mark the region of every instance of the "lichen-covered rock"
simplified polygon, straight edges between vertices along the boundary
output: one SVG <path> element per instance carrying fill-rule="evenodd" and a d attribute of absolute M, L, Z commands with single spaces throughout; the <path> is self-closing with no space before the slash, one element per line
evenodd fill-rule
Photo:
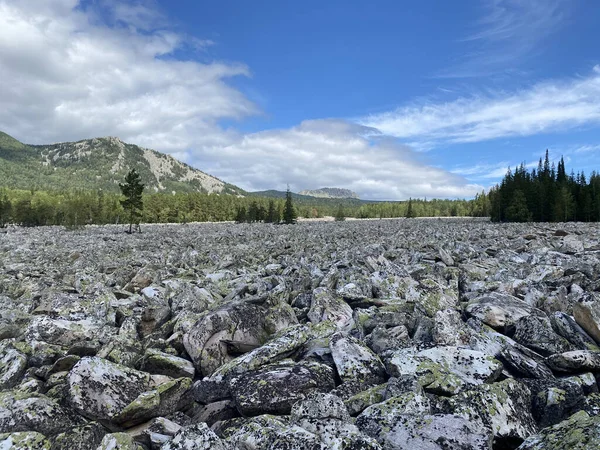
<path fill-rule="evenodd" d="M 0 389 L 4 390 L 12 388 L 20 382 L 27 368 L 27 358 L 25 355 L 8 345 L 3 345 L 0 354 Z"/>
<path fill-rule="evenodd" d="M 92 420 L 111 420 L 119 414 L 133 401 L 141 394 L 151 389 L 151 375 L 96 357 L 87 357 L 80 360 L 68 374 L 68 400 L 70 405 L 80 414 Z"/>
<path fill-rule="evenodd" d="M 172 440 L 161 447 L 161 450 L 228 450 L 228 449 L 218 436 L 204 423 L 199 423 L 181 428 Z"/>
<path fill-rule="evenodd" d="M 600 372 L 600 352 L 595 352 L 587 350 L 576 350 L 578 351 L 573 351 L 552 355 L 547 358 L 547 365 L 553 370 L 557 372 L 575 373 L 584 372 Z"/>
<path fill-rule="evenodd" d="M 532 406 L 531 410 L 534 417 L 540 427 L 545 427 L 556 424 L 565 419 L 572 414 L 583 408 L 586 395 L 598 390 L 593 375 L 588 382 L 580 377 L 558 378 L 546 380 L 540 380 L 524 379 L 523 381 L 529 388 L 532 394 Z M 593 386 L 589 386 L 589 382 L 593 382 Z"/>
<path fill-rule="evenodd" d="M 191 379 L 187 378 L 180 378 L 178 379 L 162 383 L 154 389 L 142 393 L 130 403 L 123 408 L 117 415 L 113 416 L 111 420 L 124 426 L 131 426 L 146 421 L 151 418 L 161 416 L 166 416 L 182 408 L 194 400 L 189 394 L 192 383 Z"/>
<path fill-rule="evenodd" d="M 265 415 L 252 419 L 230 433 L 224 441 L 233 448 L 241 450 L 328 450 L 328 446 L 321 441 L 319 437 L 303 428 L 296 425 L 291 426 L 276 417 Z"/>
<path fill-rule="evenodd" d="M 61 406 L 45 396 L 40 394 L 25 394 L 14 391 L 5 391 L 0 393 L 0 433 L 8 433 L 26 431 L 35 431 L 47 436 L 51 436 L 72 428 L 80 424 L 81 420 L 65 408 Z"/>
<path fill-rule="evenodd" d="M 256 371 L 244 373 L 231 381 L 230 387 L 233 398 L 241 414 L 248 416 L 273 413 L 278 414 L 289 414 L 294 403 L 305 395 L 315 391 L 328 392 L 335 386 L 333 370 L 329 366 L 313 362 L 288 363 L 283 362 L 262 367 Z"/>
<path fill-rule="evenodd" d="M 85 448 L 95 449 L 99 446 L 103 438 L 108 432 L 106 429 L 96 422 L 91 422 L 87 424 L 72 428 L 59 434 L 53 438 L 52 450 L 64 450 L 87 449 Z"/>
<path fill-rule="evenodd" d="M 225 378 L 238 375 L 248 371 L 255 370 L 267 364 L 271 364 L 287 357 L 304 345 L 307 341 L 317 339 L 326 339 L 334 333 L 336 329 L 332 322 L 328 321 L 312 325 L 295 325 L 285 329 L 265 344 L 247 353 L 236 358 L 220 367 L 213 375 L 213 378 Z"/>
<path fill-rule="evenodd" d="M 51 344 L 63 346 L 70 346 L 78 342 L 100 337 L 107 337 L 114 333 L 112 327 L 106 327 L 90 319 L 84 319 L 75 321 L 71 321 L 62 319 L 53 319 L 46 316 L 38 316 L 33 319 L 29 325 L 25 333 L 28 341 L 42 341 Z"/>
<path fill-rule="evenodd" d="M 465 311 L 471 316 L 479 319 L 484 323 L 496 329 L 500 330 L 513 325 L 520 319 L 532 315 L 539 317 L 545 317 L 544 313 L 516 297 L 507 294 L 497 293 L 491 293 L 480 297 L 470 302 L 467 306 Z"/>
<path fill-rule="evenodd" d="M 182 428 L 182 426 L 170 420 L 163 417 L 158 417 L 150 421 L 129 429 L 126 432 L 137 442 L 150 448 L 160 447 L 171 440 Z"/>
<path fill-rule="evenodd" d="M 186 377 L 194 379 L 195 374 L 195 369 L 192 363 L 186 359 L 165 353 L 155 349 L 148 349 L 143 357 L 140 368 L 142 370 L 154 374 L 159 374 L 168 376 L 174 378 Z"/>
<path fill-rule="evenodd" d="M 191 358 L 199 374 L 204 376 L 211 375 L 222 365 L 235 358 L 229 354 L 224 340 L 236 341 L 251 345 L 261 345 L 267 340 L 269 335 L 265 327 L 265 312 L 260 306 L 244 303 L 229 304 L 221 309 L 207 315 L 198 322 L 189 332 L 184 335 L 184 344 L 186 351 Z"/>
<path fill-rule="evenodd" d="M 600 345 L 600 301 L 594 293 L 592 293 L 587 295 L 574 305 L 573 310 L 573 315 L 578 325 L 579 325 Z"/>
<path fill-rule="evenodd" d="M 354 325 L 353 312 L 351 308 L 343 299 L 324 287 L 319 287 L 313 291 L 313 298 L 308 315 L 309 320 L 313 323 L 319 323 L 323 321 L 332 321 L 340 331 L 349 331 Z"/>
<path fill-rule="evenodd" d="M 501 382 L 477 386 L 470 390 L 459 394 L 449 399 L 450 412 L 471 421 L 481 420 L 492 432 L 496 446 L 500 447 L 502 443 L 520 442 L 524 439 L 537 431 L 536 423 L 530 411 L 531 403 L 531 394 L 528 387 L 512 379 L 508 379 Z"/>
<path fill-rule="evenodd" d="M 541 430 L 539 434 L 528 437 L 518 448 L 518 450 L 561 450 L 565 449 L 574 450 L 584 450 L 600 448 L 600 416 L 596 416 L 590 417 L 585 411 L 580 411 L 569 418 L 553 426 Z"/>
<path fill-rule="evenodd" d="M 593 339 L 583 330 L 571 316 L 561 311 L 556 311 L 550 318 L 554 330 L 560 335 L 566 339 L 576 348 L 582 350 L 600 350 Z"/>
<path fill-rule="evenodd" d="M 491 450 L 492 436 L 480 423 L 467 420 L 462 417 L 450 415 L 426 415 L 422 416 L 406 414 L 399 417 L 395 424 L 389 429 L 384 430 L 379 436 L 378 440 L 384 449 L 395 450 L 415 449 L 424 450 Z"/>
<path fill-rule="evenodd" d="M 542 379 L 553 378 L 553 374 L 549 367 L 545 364 L 542 356 L 536 354 L 532 351 L 528 352 L 522 348 L 507 344 L 505 348 L 498 354 L 498 359 L 502 361 L 509 370 L 516 375 L 528 378 L 537 378 Z"/>
<path fill-rule="evenodd" d="M 403 349 L 394 353 L 387 364 L 388 373 L 394 376 L 416 375 L 420 385 L 430 392 L 448 395 L 452 395 L 474 386 L 495 381 L 502 371 L 502 364 L 492 357 L 478 351 L 456 347 L 435 347 L 418 352 L 413 349 Z"/>
<path fill-rule="evenodd" d="M 367 407 L 357 418 L 356 423 L 360 430 L 370 436 L 375 438 L 382 443 L 383 436 L 400 421 L 405 420 L 406 414 L 422 415 L 431 413 L 431 406 L 428 398 L 424 395 L 420 393 L 411 392 L 387 399 L 386 401 Z"/>
<path fill-rule="evenodd" d="M 133 439 L 129 434 L 120 432 L 105 435 L 100 444 L 97 448 L 97 450 L 143 450 L 143 447 L 133 440 Z"/>
<path fill-rule="evenodd" d="M 548 356 L 553 354 L 566 352 L 574 349 L 572 345 L 564 338 L 554 332 L 549 319 L 545 317 L 529 316 L 525 316 L 516 321 L 514 325 L 515 330 L 512 338 L 519 343 L 527 347 L 544 356 Z"/>
<path fill-rule="evenodd" d="M 26 431 L 24 432 L 4 433 L 0 434 L 0 449 L 5 450 L 51 450 L 51 443 L 43 434 L 31 431 Z"/>
<path fill-rule="evenodd" d="M 385 400 L 384 396 L 387 388 L 387 384 L 383 384 L 374 386 L 356 394 L 344 401 L 344 403 L 348 411 L 351 416 L 356 416 L 366 409 L 368 407 L 377 403 L 380 403 Z"/>
<path fill-rule="evenodd" d="M 337 371 L 342 381 L 355 381 L 366 384 L 381 384 L 384 380 L 385 370 L 384 366 L 379 357 L 357 339 L 342 333 L 336 333 L 331 338 L 330 347 Z"/>
<path fill-rule="evenodd" d="M 299 401 L 292 406 L 291 413 L 291 419 L 297 421 L 304 418 L 319 419 L 331 418 L 350 422 L 350 417 L 343 401 L 338 397 L 334 395 L 326 393 L 315 392 L 310 394 L 305 398 Z"/>

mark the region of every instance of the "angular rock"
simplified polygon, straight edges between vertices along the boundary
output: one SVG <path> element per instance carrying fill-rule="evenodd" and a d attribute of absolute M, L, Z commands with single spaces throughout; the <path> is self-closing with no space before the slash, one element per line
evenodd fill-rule
<path fill-rule="evenodd" d="M 192 382 L 189 378 L 181 378 L 163 383 L 162 383 L 155 389 L 141 393 L 141 394 L 124 408 L 116 415 L 112 417 L 112 421 L 127 427 L 149 420 L 150 418 L 169 415 L 191 403 L 193 399 L 189 394 Z"/>
<path fill-rule="evenodd" d="M 172 440 L 161 447 L 161 450 L 228 450 L 228 449 L 218 436 L 203 423 L 196 424 L 184 427 L 178 432 Z"/>
<path fill-rule="evenodd" d="M 533 315 L 537 317 L 545 317 L 544 313 L 538 309 L 534 308 L 518 298 L 510 295 L 498 293 L 491 293 L 470 301 L 465 310 L 469 316 L 478 318 L 484 323 L 495 329 L 503 330 L 507 327 L 513 326 L 519 319 Z"/>
<path fill-rule="evenodd" d="M 96 449 L 100 444 L 103 438 L 107 433 L 106 429 L 96 422 L 90 422 L 90 423 L 73 428 L 59 434 L 53 438 L 52 450 L 69 450 L 90 448 L 91 449 Z"/>
<path fill-rule="evenodd" d="M 573 315 L 577 324 L 581 326 L 594 340 L 598 344 L 600 344 L 600 300 L 593 294 L 595 296 L 589 295 L 574 305 L 573 310 Z"/>
<path fill-rule="evenodd" d="M 0 393 L 0 433 L 8 433 L 34 431 L 42 434 L 46 436 L 51 436 L 67 430 L 80 424 L 81 420 L 65 408 L 61 406 L 45 396 L 40 394 L 23 394 L 16 391 L 5 391 Z"/>
<path fill-rule="evenodd" d="M 195 374 L 195 369 L 193 364 L 188 360 L 153 349 L 148 349 L 143 358 L 141 364 L 140 369 L 149 373 L 165 375 L 174 378 L 186 377 L 194 379 Z"/>
<path fill-rule="evenodd" d="M 5 345 L 0 354 L 0 390 L 10 389 L 19 383 L 27 368 L 27 357 L 15 349 Z"/>
<path fill-rule="evenodd" d="M 558 335 L 554 332 L 550 323 L 549 319 L 533 316 L 525 316 L 516 321 L 514 325 L 515 331 L 513 337 L 515 341 L 544 356 L 548 356 L 553 354 L 566 352 L 574 349 L 570 343 L 564 338 Z"/>
<path fill-rule="evenodd" d="M 151 389 L 151 378 L 149 374 L 122 366 L 97 357 L 85 357 L 80 360 L 68 374 L 68 402 L 78 413 L 92 420 L 111 420 L 116 416 L 142 393 Z"/>
<path fill-rule="evenodd" d="M 313 298 L 308 315 L 309 320 L 313 323 L 319 323 L 323 321 L 332 321 L 340 331 L 348 331 L 354 326 L 353 313 L 351 307 L 341 298 L 337 296 L 325 288 L 321 287 L 313 290 Z"/>
<path fill-rule="evenodd" d="M 450 415 L 426 415 L 422 416 L 406 414 L 400 417 L 393 427 L 382 432 L 377 439 L 385 449 L 394 450 L 416 449 L 423 450 L 489 450 L 491 446 L 491 435 L 481 424 L 467 420 L 461 417 Z"/>
<path fill-rule="evenodd" d="M 222 341 L 227 340 L 241 342 L 251 345 L 261 345 L 268 337 L 268 333 L 265 327 L 265 310 L 255 305 L 244 303 L 235 303 L 209 314 L 199 321 L 189 332 L 184 335 L 184 345 L 195 366 L 198 373 L 204 376 L 211 375 L 223 364 L 233 359 L 228 353 L 226 344 Z"/>
<path fill-rule="evenodd" d="M 585 350 L 575 350 L 577 351 L 572 351 L 553 355 L 547 358 L 547 364 L 553 371 L 569 373 L 590 372 L 600 372 L 600 352 L 596 352 Z"/>
<path fill-rule="evenodd" d="M 337 371 L 342 381 L 355 381 L 365 384 L 381 384 L 384 380 L 385 368 L 379 357 L 357 339 L 342 333 L 336 333 L 331 338 L 330 347 Z"/>
<path fill-rule="evenodd" d="M 581 411 L 569 417 L 570 418 L 555 425 L 541 430 L 539 434 L 528 437 L 518 448 L 518 450 L 554 450 L 573 449 L 582 450 L 587 449 L 600 448 L 600 416 L 590 417 L 585 411 Z"/>
<path fill-rule="evenodd" d="M 387 364 L 388 373 L 394 376 L 416 375 L 419 383 L 426 391 L 447 395 L 453 395 L 461 391 L 480 384 L 494 382 L 502 372 L 502 364 L 492 357 L 478 351 L 456 347 L 436 347 L 418 352 L 410 349 L 405 349 L 395 352 Z"/>
<path fill-rule="evenodd" d="M 244 450 L 256 449 L 257 450 L 328 450 L 328 446 L 320 440 L 318 436 L 298 426 L 290 426 L 286 424 L 278 418 L 271 416 L 265 415 L 252 419 L 230 433 L 224 441 L 233 448 Z"/>
<path fill-rule="evenodd" d="M 289 414 L 294 403 L 304 396 L 314 391 L 329 392 L 335 385 L 333 377 L 333 370 L 328 366 L 313 362 L 287 363 L 283 362 L 277 364 L 266 366 L 256 371 L 245 373 L 231 381 L 230 388 L 235 402 L 239 411 L 242 415 L 249 416 L 272 413 L 277 414 Z"/>
<path fill-rule="evenodd" d="M 100 444 L 97 448 L 97 450 L 143 450 L 143 447 L 133 440 L 133 439 L 129 434 L 120 432 L 121 433 L 117 433 L 109 434 L 105 435 Z"/>
<path fill-rule="evenodd" d="M 461 393 L 449 399 L 450 410 L 452 414 L 458 415 L 468 420 L 481 420 L 485 426 L 491 430 L 493 435 L 495 448 L 522 442 L 524 439 L 537 431 L 537 426 L 530 411 L 531 399 L 531 394 L 528 387 L 512 379 L 508 379 L 501 382 L 477 386 L 469 391 Z"/>
<path fill-rule="evenodd" d="M 26 431 L 24 432 L 4 433 L 0 434 L 0 449 L 13 450 L 51 450 L 51 443 L 43 434 L 31 431 Z"/>

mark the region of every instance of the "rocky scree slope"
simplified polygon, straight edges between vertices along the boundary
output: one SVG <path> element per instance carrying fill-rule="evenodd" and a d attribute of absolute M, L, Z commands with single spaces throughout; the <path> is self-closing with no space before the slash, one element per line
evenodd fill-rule
<path fill-rule="evenodd" d="M 593 224 L 496 225 L 479 220 L 397 220 L 303 223 L 293 226 L 214 224 L 144 226 L 144 234 L 126 235 L 120 227 L 89 227 L 75 232 L 53 227 L 1 230 L 0 248 L 0 449 L 259 449 L 278 450 L 309 449 L 584 449 L 600 447 L 600 395 L 598 391 L 600 324 L 600 239 Z"/>
<path fill-rule="evenodd" d="M 139 172 L 149 192 L 191 192 L 244 194 L 243 190 L 220 180 L 173 158 L 172 156 L 124 142 L 115 137 L 94 138 L 75 142 L 68 142 L 49 145 L 26 145 L 0 131 L 0 179 L 3 187 L 15 188 L 29 190 L 31 186 L 44 190 L 68 190 L 73 188 L 88 190 L 104 189 L 109 192 L 119 192 L 118 185 L 133 167 Z"/>

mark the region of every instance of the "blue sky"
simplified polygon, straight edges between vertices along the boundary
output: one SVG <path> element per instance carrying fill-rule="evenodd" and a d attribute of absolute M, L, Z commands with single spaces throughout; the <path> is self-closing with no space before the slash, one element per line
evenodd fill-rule
<path fill-rule="evenodd" d="M 293 191 L 329 186 L 353 189 L 364 199 L 404 199 L 410 197 L 468 198 L 499 181 L 509 165 L 535 163 L 547 147 L 554 159 L 564 154 L 568 170 L 600 170 L 600 56 L 598 52 L 600 9 L 594 0 L 469 0 L 454 2 L 426 1 L 222 1 L 0 0 L 0 78 L 11 82 L 0 85 L 0 128 L 27 143 L 46 143 L 109 135 L 171 154 L 207 172 L 249 190 L 291 187 Z"/>

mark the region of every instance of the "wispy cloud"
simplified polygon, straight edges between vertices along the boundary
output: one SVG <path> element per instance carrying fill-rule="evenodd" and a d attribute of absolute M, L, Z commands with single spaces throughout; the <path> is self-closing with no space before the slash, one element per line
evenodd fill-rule
<path fill-rule="evenodd" d="M 478 142 L 506 137 L 525 136 L 571 129 L 587 125 L 594 125 L 600 123 L 600 67 L 596 66 L 588 76 L 560 81 L 549 81 L 536 84 L 527 89 L 511 93 L 501 92 L 484 95 L 459 98 L 451 102 L 441 103 L 428 102 L 418 105 L 412 105 L 401 107 L 393 111 L 361 118 L 356 120 L 363 125 L 377 129 L 382 133 L 403 139 L 407 142 L 422 143 L 428 148 L 455 143 Z"/>
<path fill-rule="evenodd" d="M 464 49 L 463 55 L 450 67 L 438 73 L 437 78 L 455 78 L 485 76 L 500 72 L 509 73 L 519 73 L 518 63 L 524 58 L 539 50 L 544 40 L 560 29 L 568 15 L 569 3 L 565 0 L 488 0 L 483 3 L 482 17 L 474 23 L 474 30 L 458 42 Z"/>

